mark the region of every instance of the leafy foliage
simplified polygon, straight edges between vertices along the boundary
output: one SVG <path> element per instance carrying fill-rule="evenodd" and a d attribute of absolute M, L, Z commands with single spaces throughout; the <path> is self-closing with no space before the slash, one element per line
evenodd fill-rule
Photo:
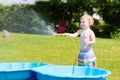
<path fill-rule="evenodd" d="M 54 23 L 55 25 L 54 27 L 57 28 L 56 26 L 57 25 L 59 21 L 66 21 L 67 25 L 66 33 L 67 32 L 75 32 L 78 28 L 81 28 L 73 24 L 78 23 L 79 23 L 80 18 L 84 13 L 85 12 L 90 13 L 88 14 L 92 15 L 95 13 L 99 14 L 102 19 L 103 19 L 104 23 L 104 25 L 101 25 L 100 21 L 96 19 L 95 20 L 95 24 L 92 28 L 96 34 L 97 36 L 104 37 L 117 37 L 117 36 L 120 32 L 120 23 L 119 25 L 120 18 L 119 20 L 120 14 L 120 1 L 118 0 L 50 0 L 48 1 L 37 1 L 35 5 L 26 5 L 28 6 L 23 5 L 21 6 L 19 5 L 15 6 L 17 5 L 8 6 L 0 5 L 0 28 L 6 28 L 6 27 L 13 31 L 20 32 L 24 30 L 24 32 L 33 33 L 33 32 L 38 33 L 39 33 L 39 20 L 42 20 L 38 18 L 39 16 L 43 19 L 48 23 Z M 30 18 L 30 16 L 27 16 L 31 14 L 32 14 Z M 36 12 L 39 14 L 38 16 L 36 13 Z M 32 9 L 34 10 L 36 11 L 32 11 Z M 23 15 L 18 15 L 21 14 Z M 28 18 L 30 19 L 27 19 Z M 16 28 L 18 29 L 15 29 Z"/>
<path fill-rule="evenodd" d="M 94 6 L 99 9 L 98 13 L 102 16 L 104 21 L 105 21 L 106 24 L 104 28 L 103 27 L 104 31 L 103 34 L 107 34 L 107 36 L 112 37 L 113 34 L 114 39 L 118 33 L 119 35 L 120 23 L 119 25 L 120 18 L 119 20 L 120 14 L 119 16 L 120 12 L 120 8 L 119 10 L 120 6 L 120 1 L 118 0 L 111 0 L 113 1 L 109 0 L 96 0 L 98 1 L 94 3 Z"/>
<path fill-rule="evenodd" d="M 113 1 L 109 0 L 66 0 L 66 2 L 62 2 L 62 0 L 50 0 L 46 2 L 44 1 L 40 1 L 36 2 L 35 6 L 34 4 L 34 9 L 39 13 L 43 15 L 42 12 L 44 12 L 44 14 L 45 18 L 47 14 L 47 20 L 53 22 L 55 21 L 56 25 L 57 24 L 59 20 L 63 20 L 67 22 L 69 24 L 66 31 L 71 32 L 69 28 L 73 26 L 71 22 L 74 17 L 74 22 L 72 23 L 77 22 L 79 22 L 79 18 L 82 16 L 85 11 L 91 15 L 95 14 L 93 13 L 98 13 L 103 19 L 104 20 L 106 25 L 105 24 L 105 28 L 104 26 L 99 26 L 98 20 L 97 23 L 98 24 L 94 23 L 98 26 L 101 27 L 102 31 L 104 32 L 95 31 L 95 32 L 99 32 L 99 34 L 105 34 L 100 36 L 109 37 L 111 37 L 111 34 L 115 36 L 119 31 L 118 31 L 120 27 L 119 26 L 119 16 L 120 18 L 119 14 L 120 12 L 119 8 L 120 2 L 119 0 L 111 0 Z M 71 31 L 73 32 L 77 29 L 75 27 L 70 29 L 75 29 Z M 94 30 L 98 29 L 95 27 L 94 27 L 95 28 Z M 96 8 L 98 10 L 93 10 Z M 107 31 L 106 28 L 109 28 Z M 49 16 L 49 20 L 48 18 Z"/>

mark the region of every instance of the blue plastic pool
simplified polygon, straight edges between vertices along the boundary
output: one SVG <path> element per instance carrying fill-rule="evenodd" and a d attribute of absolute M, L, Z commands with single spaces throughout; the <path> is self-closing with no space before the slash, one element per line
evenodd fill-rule
<path fill-rule="evenodd" d="M 44 63 L 32 62 L 9 62 L 7 63 L 0 63 L 0 80 L 34 80 L 35 76 L 35 75 L 32 71 L 31 73 L 31 69 L 38 67 L 48 65 Z"/>
<path fill-rule="evenodd" d="M 37 73 L 37 80 L 106 80 L 106 77 L 112 73 L 110 71 L 98 68 L 90 68 L 86 67 L 72 66 L 58 66 L 52 65 L 54 66 L 46 66 L 35 68 L 32 70 Z"/>

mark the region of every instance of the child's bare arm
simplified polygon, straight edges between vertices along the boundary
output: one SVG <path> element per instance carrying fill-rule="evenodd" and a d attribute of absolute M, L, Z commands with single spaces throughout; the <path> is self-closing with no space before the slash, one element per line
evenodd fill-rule
<path fill-rule="evenodd" d="M 95 43 L 96 41 L 94 32 L 91 32 L 90 35 L 89 45 L 91 45 Z"/>

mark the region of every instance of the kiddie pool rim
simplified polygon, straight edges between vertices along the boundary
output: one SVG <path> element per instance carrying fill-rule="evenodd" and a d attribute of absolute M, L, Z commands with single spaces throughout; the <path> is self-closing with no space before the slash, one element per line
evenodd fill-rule
<path fill-rule="evenodd" d="M 63 76 L 57 75 L 58 76 L 51 74 L 47 73 L 43 73 L 36 70 L 39 69 L 39 68 L 39 67 L 36 68 L 34 68 L 30 71 L 33 71 L 39 74 L 41 74 L 45 76 L 57 77 L 62 78 L 76 78 L 74 79 L 81 78 L 104 78 L 108 76 L 109 75 L 111 75 L 111 71 L 99 68 L 91 68 L 92 69 L 97 69 L 106 71 L 106 73 L 104 74 L 93 76 L 72 76 L 64 75 L 66 76 L 61 75 Z M 51 66 L 44 66 L 40 67 L 41 68 L 44 67 L 57 67 L 58 66 L 63 67 L 63 65 L 53 65 Z M 87 68 L 91 69 L 89 68 L 91 67 L 87 67 L 75 66 L 70 66 L 71 67 L 76 67 Z M 66 66 L 66 67 L 70 67 L 68 66 Z"/>
<path fill-rule="evenodd" d="M 0 69 L 0 72 L 9 72 L 22 71 L 32 71 L 30 70 L 38 67 L 39 67 L 51 65 L 52 64 L 49 64 L 41 62 L 0 62 L 0 64 L 8 64 L 19 63 L 23 63 L 23 64 L 27 63 L 31 64 L 34 63 L 38 64 L 38 66 L 31 68 L 27 68 L 17 69 L 13 69 L 7 70 L 9 69 L 5 70 L 7 69 L 4 70 Z"/>

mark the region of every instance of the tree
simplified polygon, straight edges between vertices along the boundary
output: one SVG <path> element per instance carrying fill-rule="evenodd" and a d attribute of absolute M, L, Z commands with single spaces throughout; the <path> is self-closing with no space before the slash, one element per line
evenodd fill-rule
<path fill-rule="evenodd" d="M 7 23 L 6 25 L 6 19 L 5 21 L 6 17 L 7 15 L 8 17 L 9 13 L 10 6 L 8 6 L 0 5 L 0 30 L 6 27 Z"/>
<path fill-rule="evenodd" d="M 51 21 L 57 24 L 59 20 L 67 21 L 66 22 L 70 25 L 66 28 L 69 29 L 66 31 L 69 31 L 71 27 L 68 27 L 72 25 L 74 28 L 74 32 L 76 28 L 76 26 L 75 28 L 71 22 L 74 18 L 75 23 L 76 22 L 79 22 L 81 16 L 83 15 L 84 11 L 89 11 L 90 15 L 91 14 L 93 13 L 89 10 L 92 10 L 91 3 L 87 1 L 89 0 L 66 0 L 66 2 L 65 2 L 61 0 L 51 0 L 47 1 L 40 1 L 36 2 L 36 4 L 31 7 L 35 10 L 35 11 L 39 13 L 39 15 L 43 17 L 43 19 L 44 19 L 49 22 L 50 21 Z M 71 32 L 73 32 L 72 30 Z"/>
<path fill-rule="evenodd" d="M 85 11 L 91 15 L 95 14 L 93 13 L 98 13 L 103 19 L 104 23 L 105 21 L 105 26 L 101 27 L 103 30 L 102 34 L 103 33 L 104 35 L 108 35 L 105 37 L 111 37 L 111 34 L 115 36 L 120 31 L 118 31 L 120 27 L 119 21 L 120 21 L 119 19 L 120 15 L 119 16 L 120 12 L 120 8 L 119 10 L 120 5 L 120 1 L 118 0 L 66 0 L 65 2 L 62 0 L 51 0 L 47 1 L 40 1 L 36 2 L 35 6 L 34 4 L 34 9 L 39 13 L 41 14 L 39 15 L 43 15 L 43 14 L 40 13 L 44 11 L 44 17 L 48 17 L 45 19 L 47 20 L 49 16 L 50 21 L 55 21 L 56 24 L 58 21 L 59 20 L 64 20 L 68 22 L 68 24 L 71 24 L 72 18 L 73 20 L 73 17 L 75 22 L 79 22 L 79 18 L 82 16 Z M 99 21 L 97 20 L 94 21 L 98 23 L 96 24 L 99 25 Z M 94 11 L 95 7 L 98 11 Z M 72 27 L 68 27 L 66 28 L 70 28 Z M 69 29 L 68 30 L 69 32 Z"/>
<path fill-rule="evenodd" d="M 117 37 L 116 36 L 119 32 L 120 26 L 119 22 L 120 20 L 119 16 L 120 18 L 120 8 L 119 10 L 120 6 L 120 0 L 97 0 L 94 4 L 94 6 L 98 9 L 99 9 L 98 13 L 100 14 L 98 15 L 101 15 L 106 24 L 104 28 L 103 26 L 104 32 L 102 32 L 108 36 L 108 37 L 112 37 L 113 34 L 113 37 Z"/>

